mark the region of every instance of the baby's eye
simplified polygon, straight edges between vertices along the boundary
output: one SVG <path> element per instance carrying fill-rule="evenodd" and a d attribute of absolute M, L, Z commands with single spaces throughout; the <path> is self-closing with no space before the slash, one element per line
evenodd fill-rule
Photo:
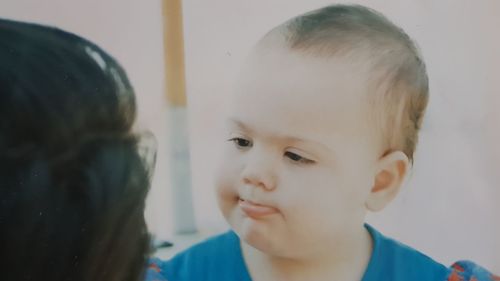
<path fill-rule="evenodd" d="M 295 153 L 287 151 L 286 153 L 285 151 L 285 157 L 289 158 L 291 161 L 303 164 L 312 164 L 316 162 L 314 161 L 309 159 L 301 156 Z"/>
<path fill-rule="evenodd" d="M 237 148 L 241 148 L 239 149 L 251 147 L 252 145 L 251 141 L 240 137 L 236 137 L 228 140 L 229 141 L 233 142 Z"/>

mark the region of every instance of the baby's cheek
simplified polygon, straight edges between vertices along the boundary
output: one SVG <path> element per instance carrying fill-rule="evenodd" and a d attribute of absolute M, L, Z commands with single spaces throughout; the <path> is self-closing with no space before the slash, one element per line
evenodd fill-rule
<path fill-rule="evenodd" d="M 287 222 L 288 223 L 297 226 L 302 226 L 307 223 L 311 221 L 317 221 L 319 215 L 324 215 L 318 209 L 319 206 L 317 202 L 307 194 L 298 194 L 294 195 L 289 193 L 280 194 L 279 199 L 279 208 Z"/>
<path fill-rule="evenodd" d="M 216 181 L 215 188 L 217 199 L 220 201 L 226 201 L 235 196 L 235 192 L 232 183 L 228 181 L 223 179 L 220 179 Z"/>
<path fill-rule="evenodd" d="M 229 164 L 227 159 L 225 159 L 221 161 L 216 169 L 215 174 L 215 187 L 217 192 L 219 192 L 230 189 L 233 184 L 234 186 L 237 175 L 235 169 Z"/>
<path fill-rule="evenodd" d="M 232 175 L 226 171 L 222 170 L 216 177 L 215 186 L 215 190 L 218 203 L 219 207 L 223 213 L 230 211 L 234 206 L 237 202 L 238 198 L 237 189 L 237 182 L 235 178 L 231 176 Z"/>

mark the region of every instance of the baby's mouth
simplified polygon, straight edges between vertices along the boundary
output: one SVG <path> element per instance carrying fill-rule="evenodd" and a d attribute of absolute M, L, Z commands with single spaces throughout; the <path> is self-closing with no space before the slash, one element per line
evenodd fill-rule
<path fill-rule="evenodd" d="M 251 218 L 256 219 L 260 219 L 270 215 L 275 214 L 279 212 L 276 208 L 269 206 L 264 205 L 240 198 L 238 200 L 238 205 L 245 215 Z"/>

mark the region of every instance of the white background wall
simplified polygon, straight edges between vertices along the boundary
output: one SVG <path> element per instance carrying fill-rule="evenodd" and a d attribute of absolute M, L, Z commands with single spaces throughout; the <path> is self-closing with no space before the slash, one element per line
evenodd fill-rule
<path fill-rule="evenodd" d="M 464 258 L 472 259 L 500 273 L 500 112 L 500 34 L 497 29 L 500 24 L 500 2 L 495 0 L 470 1 L 466 0 L 420 1 L 399 0 L 365 1 L 356 2 L 379 10 L 405 29 L 419 43 L 428 66 L 431 85 L 431 102 L 422 132 L 413 174 L 404 190 L 392 205 L 382 213 L 371 216 L 369 221 L 384 232 L 427 253 L 445 263 Z M 297 14 L 335 2 L 320 0 L 273 0 L 236 1 L 232 0 L 184 0 L 187 80 L 190 121 L 193 191 L 198 225 L 203 231 L 214 232 L 227 228 L 217 209 L 213 195 L 213 168 L 218 156 L 218 148 L 225 140 L 220 124 L 223 109 L 231 88 L 232 80 L 246 54 L 258 38 L 270 28 Z M 125 67 L 138 94 L 140 128 L 148 128 L 156 134 L 159 144 L 158 164 L 146 216 L 153 231 L 162 237 L 170 237 L 171 227 L 168 164 L 166 157 L 166 119 L 163 89 L 163 59 L 160 0 L 82 0 L 1 0 L 0 5 L 0 16 L 55 25 L 82 35 L 94 41 L 115 56 Z"/>

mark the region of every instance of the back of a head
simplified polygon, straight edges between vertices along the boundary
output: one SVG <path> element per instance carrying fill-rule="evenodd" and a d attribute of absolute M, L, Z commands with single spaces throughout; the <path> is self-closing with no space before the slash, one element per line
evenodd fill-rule
<path fill-rule="evenodd" d="M 149 185 L 149 174 L 147 165 L 139 153 L 139 138 L 130 132 L 135 118 L 135 97 L 126 75 L 116 61 L 95 45 L 75 35 L 50 27 L 5 20 L 0 20 L 0 262 L 0 280 L 141 280 L 149 248 L 149 238 L 143 214 L 145 201 Z"/>
<path fill-rule="evenodd" d="M 370 81 L 359 81 L 369 83 L 374 92 L 369 93 L 368 99 L 374 109 L 372 120 L 377 120 L 377 126 L 388 150 L 402 150 L 412 161 L 422 120 L 428 101 L 428 80 L 425 65 L 414 42 L 403 30 L 391 22 L 381 14 L 369 8 L 358 5 L 331 5 L 293 18 L 270 31 L 262 40 L 264 41 L 277 35 L 283 38 L 287 47 L 292 50 L 316 57 L 331 57 L 335 56 L 344 57 L 350 60 L 365 71 L 372 73 Z"/>

